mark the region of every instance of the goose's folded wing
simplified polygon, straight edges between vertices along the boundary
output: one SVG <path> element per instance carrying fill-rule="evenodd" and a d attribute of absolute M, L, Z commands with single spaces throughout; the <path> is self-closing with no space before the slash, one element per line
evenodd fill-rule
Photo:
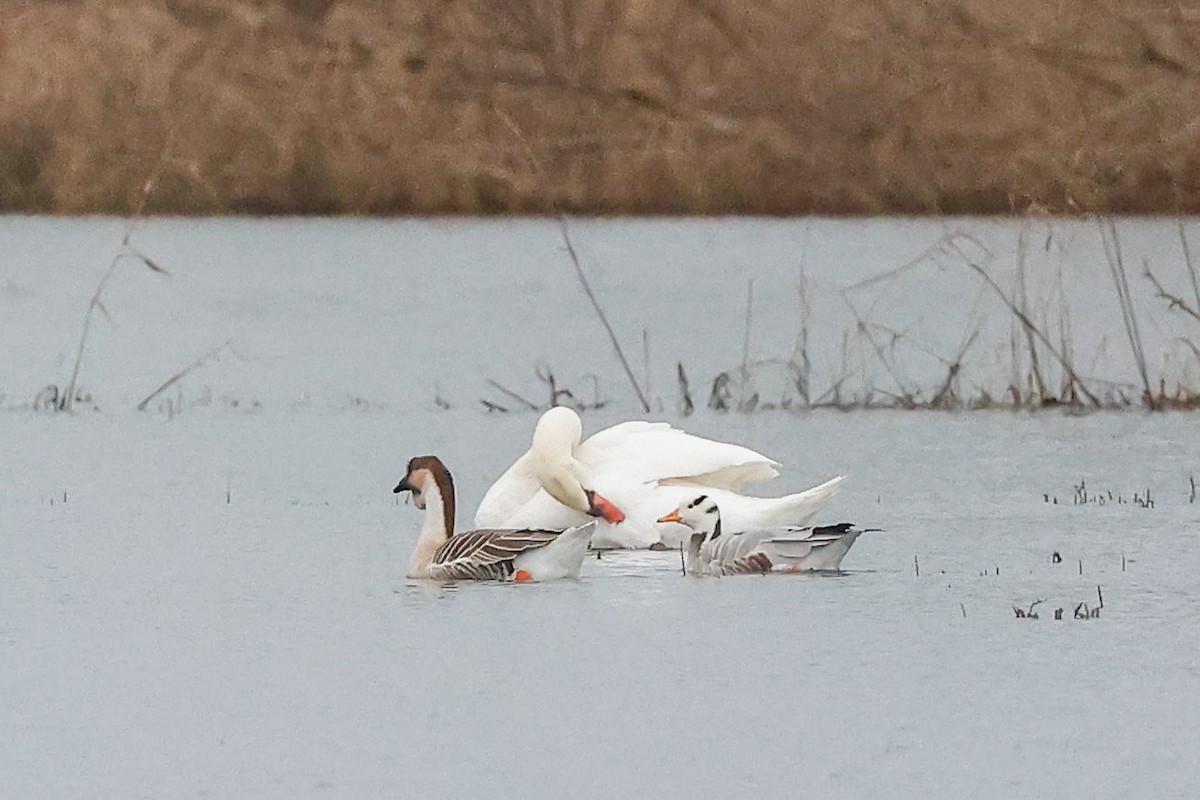
<path fill-rule="evenodd" d="M 613 477 L 624 481 L 698 484 L 737 491 L 745 484 L 769 480 L 778 475 L 778 463 L 762 454 L 739 445 L 715 441 L 689 434 L 666 423 L 633 421 L 619 424 L 596 433 L 579 446 L 576 457 L 594 477 L 598 485 L 606 485 L 611 471 Z"/>
<path fill-rule="evenodd" d="M 724 534 L 714 541 L 707 542 L 707 552 L 701 551 L 707 560 L 709 571 L 721 574 L 738 574 L 767 572 L 771 569 L 772 561 L 759 549 L 766 532 L 757 531 L 731 534 Z"/>
<path fill-rule="evenodd" d="M 774 530 L 758 532 L 765 541 L 776 542 L 801 542 L 816 546 L 837 541 L 854 530 L 852 523 L 841 523 L 832 525 L 809 527 L 787 527 Z"/>
<path fill-rule="evenodd" d="M 512 560 L 525 551 L 544 546 L 553 541 L 560 535 L 559 531 L 528 529 L 516 530 L 480 529 L 453 536 L 437 549 L 433 557 L 433 564 L 448 566 L 458 563 L 468 563 L 487 565 Z"/>
<path fill-rule="evenodd" d="M 851 535 L 856 538 L 860 532 L 849 523 L 841 523 L 833 525 L 805 528 L 789 528 L 776 531 L 771 536 L 762 538 L 762 546 L 769 553 L 785 558 L 795 559 L 802 558 L 815 551 L 840 541 Z"/>

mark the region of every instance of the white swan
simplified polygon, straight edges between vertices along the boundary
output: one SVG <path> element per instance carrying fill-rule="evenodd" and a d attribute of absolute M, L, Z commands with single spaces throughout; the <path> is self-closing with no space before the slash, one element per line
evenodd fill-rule
<path fill-rule="evenodd" d="M 578 577 L 595 524 L 589 523 L 564 530 L 510 529 L 475 530 L 454 535 L 455 499 L 453 481 L 449 471 L 436 456 L 421 456 L 409 460 L 406 475 L 394 489 L 394 493 L 411 491 L 416 506 L 425 511 L 425 519 L 408 568 L 407 577 L 441 580 L 496 580 L 539 581 Z"/>
<path fill-rule="evenodd" d="M 686 553 L 685 567 L 688 574 L 708 575 L 758 574 L 774 571 L 795 572 L 838 569 L 849 548 L 863 531 L 848 523 L 810 528 L 787 527 L 763 530 L 740 530 L 722 527 L 722 515 L 717 503 L 705 495 L 701 495 L 660 518 L 660 522 L 681 522 L 692 530 Z"/>
<path fill-rule="evenodd" d="M 582 442 L 582 422 L 576 412 L 561 406 L 546 411 L 536 424 L 531 447 L 487 490 L 474 519 L 479 527 L 564 527 L 585 523 L 589 514 L 601 517 L 591 543 L 596 547 L 645 548 L 661 544 L 674 548 L 690 533 L 683 525 L 657 522 L 662 510 L 684 502 L 702 489 L 720 503 L 728 524 L 740 529 L 801 525 L 834 496 L 846 476 L 839 476 L 804 492 L 776 498 L 757 498 L 738 493 L 745 484 L 776 478 L 778 463 L 748 448 L 691 435 L 668 424 L 639 421 L 621 423 L 601 431 Z"/>

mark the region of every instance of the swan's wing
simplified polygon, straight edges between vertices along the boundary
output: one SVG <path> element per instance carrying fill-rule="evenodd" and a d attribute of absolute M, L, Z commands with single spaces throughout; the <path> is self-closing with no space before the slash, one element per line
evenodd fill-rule
<path fill-rule="evenodd" d="M 510 526 L 517 527 L 532 523 L 514 522 L 516 512 L 528 503 L 542 489 L 532 469 L 532 458 L 528 452 L 517 459 L 487 490 L 476 512 L 474 523 L 478 528 L 498 528 L 502 526 Z M 545 526 L 554 527 L 548 523 L 533 523 Z"/>
<path fill-rule="evenodd" d="M 666 423 L 634 421 L 619 424 L 596 433 L 577 448 L 576 457 L 593 478 L 598 487 L 614 481 L 621 483 L 636 482 L 640 483 L 691 484 L 739 491 L 744 484 L 768 480 L 778 475 L 778 463 L 762 454 L 739 445 L 715 441 L 689 434 Z"/>
<path fill-rule="evenodd" d="M 545 546 L 560 536 L 560 531 L 524 529 L 514 530 L 480 529 L 452 536 L 435 551 L 430 568 L 430 577 L 441 580 L 472 579 L 505 579 L 513 573 L 513 560 L 522 553 Z"/>
<path fill-rule="evenodd" d="M 486 527 L 563 529 L 584 524 L 594 518 L 568 507 L 560 503 L 539 487 L 537 491 L 524 503 L 510 512 L 499 524 Z"/>

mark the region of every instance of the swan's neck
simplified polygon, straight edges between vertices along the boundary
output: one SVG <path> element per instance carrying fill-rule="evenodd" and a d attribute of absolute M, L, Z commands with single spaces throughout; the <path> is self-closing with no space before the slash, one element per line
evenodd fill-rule
<path fill-rule="evenodd" d="M 585 479 L 582 467 L 574 458 L 570 449 L 546 449 L 536 448 L 532 451 L 534 471 L 540 485 L 557 501 L 578 511 L 587 512 L 589 505 L 583 485 Z"/>
<path fill-rule="evenodd" d="M 421 494 L 425 504 L 423 524 L 409 564 L 408 577 L 425 577 L 436 551 L 454 533 L 455 509 L 455 502 L 453 482 L 448 472 L 437 474 L 430 470 L 424 479 Z"/>

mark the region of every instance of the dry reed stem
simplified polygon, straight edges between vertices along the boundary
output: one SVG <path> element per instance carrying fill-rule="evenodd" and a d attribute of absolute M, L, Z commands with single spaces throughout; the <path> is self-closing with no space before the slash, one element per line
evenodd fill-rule
<path fill-rule="evenodd" d="M 617 337 L 586 276 L 570 237 L 567 216 L 560 210 L 556 208 L 556 218 L 561 236 L 577 277 L 596 314 L 606 331 L 628 380 L 645 412 L 649 413 L 650 405 L 630 366 Z M 535 171 L 545 179 L 548 175 L 533 152 L 528 141 L 512 117 L 498 107 L 492 107 L 494 112 L 517 138 L 524 148 L 526 157 Z"/>
<path fill-rule="evenodd" d="M 135 406 L 137 411 L 144 411 L 151 401 L 191 372 L 203 366 L 216 357 L 224 350 L 230 347 L 231 343 L 228 341 L 209 351 L 181 370 L 174 374 Z"/>
<path fill-rule="evenodd" d="M 949 245 L 958 253 L 964 263 L 979 275 L 1001 300 L 1004 304 L 1054 357 L 1076 388 L 1093 406 L 1098 407 L 1102 405 L 1098 398 L 1087 388 L 1076 373 L 1074 368 L 1054 346 L 1034 322 L 1009 299 L 988 272 L 955 244 Z"/>
<path fill-rule="evenodd" d="M 1149 408 L 1154 409 L 1158 407 L 1151 389 L 1143 343 L 1138 325 L 1125 267 L 1117 228 L 1112 220 L 1101 220 L 1097 220 L 1110 273 L 1113 280 L 1122 314 L 1123 323 L 1130 346 L 1143 386 L 1143 400 Z"/>

